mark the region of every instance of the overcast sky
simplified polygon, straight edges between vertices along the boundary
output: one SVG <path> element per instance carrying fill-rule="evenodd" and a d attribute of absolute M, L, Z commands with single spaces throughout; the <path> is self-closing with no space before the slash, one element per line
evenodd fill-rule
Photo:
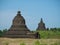
<path fill-rule="evenodd" d="M 19 11 L 20 10 L 22 15 L 25 19 L 27 27 L 31 30 L 35 30 L 38 26 L 38 22 L 39 23 L 41 18 L 43 18 L 43 22 L 44 22 L 46 27 L 52 28 L 53 27 L 54 28 L 55 27 L 59 28 L 60 26 L 60 0 L 0 0 L 0 29 L 5 29 L 5 28 L 9 29 L 11 27 L 13 18 L 16 16 L 18 10 Z"/>

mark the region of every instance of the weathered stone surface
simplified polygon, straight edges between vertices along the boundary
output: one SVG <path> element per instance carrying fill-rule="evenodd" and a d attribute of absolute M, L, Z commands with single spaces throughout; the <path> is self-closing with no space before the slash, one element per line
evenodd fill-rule
<path fill-rule="evenodd" d="M 25 23 L 25 19 L 24 19 L 22 15 L 21 17 L 21 12 L 19 11 L 18 11 L 16 16 L 14 18 L 12 24 L 10 28 L 4 35 L 6 37 L 19 38 L 36 38 L 36 34 L 31 32 L 27 27 Z"/>
<path fill-rule="evenodd" d="M 46 30 L 45 23 L 44 24 L 42 17 L 41 20 L 39 24 L 38 25 L 37 31 L 38 30 Z"/>

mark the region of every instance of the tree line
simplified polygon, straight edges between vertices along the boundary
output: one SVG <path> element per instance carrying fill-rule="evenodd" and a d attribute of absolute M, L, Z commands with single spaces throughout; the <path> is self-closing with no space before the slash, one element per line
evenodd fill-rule
<path fill-rule="evenodd" d="M 49 30 L 52 31 L 60 31 L 60 28 L 49 28 L 51 29 L 47 28 L 48 32 Z"/>
<path fill-rule="evenodd" d="M 60 28 L 49 28 L 51 29 L 47 28 L 47 31 L 60 31 Z M 4 30 L 0 30 L 0 37 L 2 37 L 4 33 L 8 31 L 7 29 L 2 29 Z M 34 31 L 33 30 L 33 32 L 34 32 Z"/>
<path fill-rule="evenodd" d="M 4 33 L 8 31 L 7 29 L 3 29 L 5 30 L 0 30 L 0 37 L 2 37 Z"/>

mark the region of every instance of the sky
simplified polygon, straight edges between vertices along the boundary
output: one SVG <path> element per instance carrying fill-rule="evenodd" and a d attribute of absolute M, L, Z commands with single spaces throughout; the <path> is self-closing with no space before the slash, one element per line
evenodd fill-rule
<path fill-rule="evenodd" d="M 39 21 L 40 23 L 41 18 L 43 18 L 43 22 L 45 23 L 46 28 L 54 28 L 55 27 L 60 28 L 60 0 L 0 0 L 0 30 L 7 29 L 5 28 L 9 29 L 10 28 L 12 24 L 12 20 L 13 20 L 17 13 L 17 11 L 21 11 L 21 14 L 25 19 L 27 27 L 31 30 L 36 30 L 38 26 Z"/>

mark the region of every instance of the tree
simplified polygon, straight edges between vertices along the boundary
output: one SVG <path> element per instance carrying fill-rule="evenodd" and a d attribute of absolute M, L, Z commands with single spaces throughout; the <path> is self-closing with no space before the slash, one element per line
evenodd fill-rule
<path fill-rule="evenodd" d="M 60 28 L 57 28 L 57 31 L 60 31 Z"/>
<path fill-rule="evenodd" d="M 3 29 L 5 30 L 0 30 L 0 36 L 1 38 L 4 34 L 4 33 L 8 31 L 7 29 Z"/>
<path fill-rule="evenodd" d="M 2 30 L 1 29 L 0 32 L 0 38 L 3 34 Z"/>
<path fill-rule="evenodd" d="M 3 34 L 9 30 L 5 29 L 3 30 Z"/>

